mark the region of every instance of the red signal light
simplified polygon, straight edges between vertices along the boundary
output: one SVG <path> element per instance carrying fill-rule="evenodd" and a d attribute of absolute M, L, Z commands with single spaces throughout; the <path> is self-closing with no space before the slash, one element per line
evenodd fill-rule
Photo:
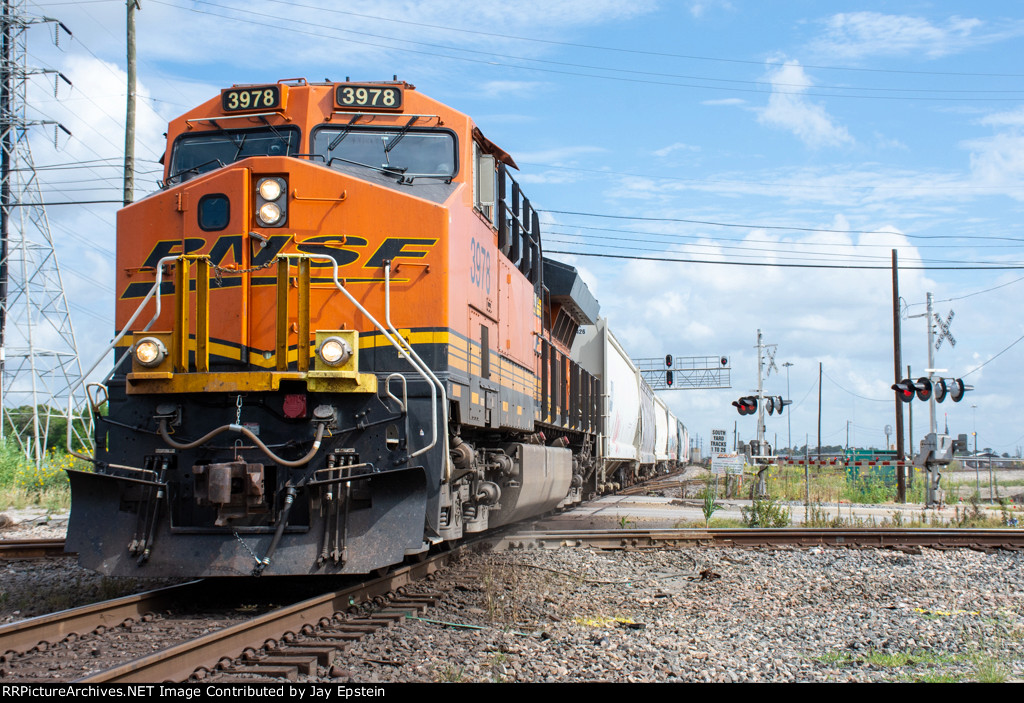
<path fill-rule="evenodd" d="M 931 399 L 933 392 L 933 387 L 931 381 L 928 377 L 920 377 L 915 384 L 917 398 L 922 401 L 927 401 Z"/>
<path fill-rule="evenodd" d="M 914 398 L 916 389 L 912 380 L 908 378 L 902 380 L 899 382 L 892 385 L 891 388 L 897 392 L 897 397 L 902 401 L 909 404 Z"/>

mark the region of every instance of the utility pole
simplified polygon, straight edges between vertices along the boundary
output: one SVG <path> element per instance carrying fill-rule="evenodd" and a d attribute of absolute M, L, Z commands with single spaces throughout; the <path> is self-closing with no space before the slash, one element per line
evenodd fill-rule
<path fill-rule="evenodd" d="M 123 203 L 125 207 L 134 201 L 134 164 L 135 142 L 136 100 L 136 52 L 135 19 L 134 14 L 136 9 L 141 9 L 138 0 L 127 0 L 126 34 L 127 54 L 127 89 L 125 135 L 124 178 Z"/>
<path fill-rule="evenodd" d="M 821 459 L 821 421 L 822 399 L 822 362 L 819 362 L 819 380 L 818 387 L 819 385 L 818 408 L 818 439 L 817 460 L 820 465 Z"/>
<path fill-rule="evenodd" d="M 914 454 L 913 431 L 913 402 L 908 405 L 908 444 L 910 457 L 913 458 Z M 913 481 L 913 473 L 914 469 L 911 465 L 907 467 L 907 484 L 908 488 L 912 489 Z M 907 364 L 907 378 L 912 378 L 911 366 Z"/>
<path fill-rule="evenodd" d="M 787 394 L 786 396 L 787 400 L 791 400 L 790 389 L 790 375 L 789 368 L 795 365 L 788 361 L 783 363 L 783 365 L 787 371 Z M 788 439 L 788 443 L 787 445 L 790 453 L 792 453 L 791 422 L 791 413 L 787 413 Z"/>
<path fill-rule="evenodd" d="M 935 369 L 934 360 L 934 331 L 932 319 L 933 317 L 933 294 L 929 291 L 926 296 L 926 322 L 928 342 L 928 366 L 926 373 L 929 380 L 933 377 Z M 936 433 L 936 410 L 934 392 L 929 397 L 929 433 Z"/>
<path fill-rule="evenodd" d="M 29 460 L 41 467 L 53 420 L 68 418 L 79 445 L 88 444 L 88 414 L 81 412 L 86 403 L 77 345 L 29 142 L 30 127 L 53 126 L 55 138 L 58 129 L 70 136 L 70 132 L 57 121 L 27 119 L 26 91 L 30 77 L 53 74 L 55 95 L 60 79 L 70 84 L 58 71 L 30 68 L 27 64 L 27 34 L 32 24 L 56 23 L 55 43 L 63 30 L 69 37 L 72 33 L 58 20 L 31 17 L 25 13 L 26 0 L 3 0 L 0 28 L 0 171 L 0 372 L 0 402 L 4 434 L 14 437 Z"/>
<path fill-rule="evenodd" d="M 899 306 L 897 249 L 892 249 L 893 319 L 894 359 L 894 383 L 900 383 L 900 372 L 902 364 L 901 355 L 901 320 Z M 897 396 L 894 401 L 895 405 L 895 429 L 897 441 L 896 454 L 897 462 L 903 462 L 905 458 L 905 450 L 903 442 L 903 403 Z M 906 502 L 906 465 L 897 463 L 897 498 L 900 503 Z"/>
<path fill-rule="evenodd" d="M 762 380 L 763 374 L 763 352 L 764 346 L 762 342 L 762 334 L 759 328 L 757 334 L 758 370 L 757 405 L 758 412 L 757 427 L 757 441 L 758 445 L 757 454 L 763 454 L 764 426 L 764 417 L 763 384 Z"/>

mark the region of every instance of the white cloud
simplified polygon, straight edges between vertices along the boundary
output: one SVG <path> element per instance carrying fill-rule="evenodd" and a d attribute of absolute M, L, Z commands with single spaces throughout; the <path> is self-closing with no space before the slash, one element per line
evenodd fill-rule
<path fill-rule="evenodd" d="M 604 147 L 582 145 L 580 146 L 567 146 L 532 152 L 519 152 L 515 157 L 517 161 L 563 165 L 575 162 L 579 157 L 597 153 L 603 153 L 607 151 Z"/>
<path fill-rule="evenodd" d="M 972 176 L 978 186 L 1005 189 L 1006 194 L 1024 201 L 1024 192 L 1020 191 L 1024 183 L 1024 135 L 1003 133 L 991 137 L 964 141 L 962 145 L 971 151 L 970 162 Z"/>
<path fill-rule="evenodd" d="M 978 19 L 953 16 L 938 24 L 925 18 L 865 11 L 835 14 L 824 21 L 825 31 L 823 36 L 812 44 L 812 49 L 838 58 L 855 59 L 867 56 L 923 56 L 933 59 L 960 52 L 977 45 L 1001 40 L 1019 35 L 1024 27 L 1019 21 L 1006 23 L 997 30 L 988 30 L 985 23 Z"/>
<path fill-rule="evenodd" d="M 689 12 L 694 18 L 699 19 L 703 17 L 709 12 L 716 8 L 720 8 L 727 11 L 731 11 L 734 9 L 732 3 L 727 0 L 694 0 L 690 3 Z"/>
<path fill-rule="evenodd" d="M 488 81 L 481 85 L 478 93 L 484 97 L 505 99 L 516 98 L 532 98 L 541 93 L 550 91 L 552 86 L 541 82 L 521 81 Z"/>
<path fill-rule="evenodd" d="M 854 140 L 845 128 L 836 124 L 821 105 L 810 102 L 800 94 L 813 85 L 798 61 L 787 61 L 783 66 L 773 71 L 769 77 L 774 89 L 766 107 L 757 110 L 759 122 L 768 126 L 790 131 L 808 146 L 815 148 L 852 144 Z"/>
<path fill-rule="evenodd" d="M 652 152 L 655 155 L 659 157 L 665 157 L 674 152 L 679 151 L 688 151 L 695 152 L 700 151 L 700 147 L 683 143 L 677 142 L 670 145 Z"/>
<path fill-rule="evenodd" d="M 1024 127 L 1024 107 L 1014 110 L 990 114 L 977 121 L 981 124 L 996 127 Z"/>
<path fill-rule="evenodd" d="M 991 114 L 978 120 L 979 124 L 996 128 L 996 133 L 990 136 L 965 140 L 959 145 L 970 152 L 970 162 L 971 176 L 974 186 L 996 189 L 1017 200 L 1024 200 L 1024 108 Z"/>

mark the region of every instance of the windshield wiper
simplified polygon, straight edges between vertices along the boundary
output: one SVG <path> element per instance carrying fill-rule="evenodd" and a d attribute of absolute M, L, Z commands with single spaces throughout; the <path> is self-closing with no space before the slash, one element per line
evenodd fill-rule
<path fill-rule="evenodd" d="M 386 145 L 384 149 L 386 158 L 390 152 L 409 132 L 412 126 L 418 118 L 418 116 L 413 116 L 395 137 L 391 143 Z"/>
<path fill-rule="evenodd" d="M 328 154 L 336 148 L 351 132 L 351 128 L 360 115 L 354 115 L 345 126 L 344 125 L 338 135 L 332 140 L 328 146 L 327 151 Z"/>
<path fill-rule="evenodd" d="M 412 184 L 415 179 L 425 178 L 436 179 L 442 179 L 447 184 L 451 184 L 451 183 L 455 175 L 441 174 L 412 174 L 403 178 L 405 183 Z"/>
<path fill-rule="evenodd" d="M 217 163 L 218 167 L 223 168 L 225 164 L 216 158 L 198 165 L 183 169 L 171 175 L 166 179 L 165 183 L 169 185 L 173 183 L 177 179 L 184 174 L 189 173 L 194 173 L 197 175 L 203 172 L 200 169 L 211 164 Z M 205 169 L 209 171 L 213 169 Z"/>
<path fill-rule="evenodd" d="M 231 139 L 232 143 L 236 145 L 237 149 L 232 161 L 237 161 L 243 149 L 248 133 L 242 133 L 236 142 L 234 134 L 226 133 L 229 138 Z"/>
<path fill-rule="evenodd" d="M 398 175 L 400 181 L 404 180 L 403 174 L 408 169 L 401 167 L 389 166 L 381 167 L 368 164 L 339 157 L 333 157 L 326 163 L 330 168 L 336 160 L 345 163 L 370 169 L 382 174 L 391 176 Z"/>

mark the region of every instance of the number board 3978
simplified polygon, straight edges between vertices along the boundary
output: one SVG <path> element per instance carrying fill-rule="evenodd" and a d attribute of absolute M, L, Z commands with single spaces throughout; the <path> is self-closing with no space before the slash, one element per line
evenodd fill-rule
<path fill-rule="evenodd" d="M 347 84 L 337 85 L 335 93 L 337 107 L 388 110 L 398 110 L 402 109 L 403 95 L 402 89 L 394 86 Z"/>
<path fill-rule="evenodd" d="M 245 86 L 222 90 L 221 95 L 223 112 L 241 112 L 267 110 L 282 110 L 284 105 L 282 86 L 278 85 L 260 85 L 256 86 Z"/>

